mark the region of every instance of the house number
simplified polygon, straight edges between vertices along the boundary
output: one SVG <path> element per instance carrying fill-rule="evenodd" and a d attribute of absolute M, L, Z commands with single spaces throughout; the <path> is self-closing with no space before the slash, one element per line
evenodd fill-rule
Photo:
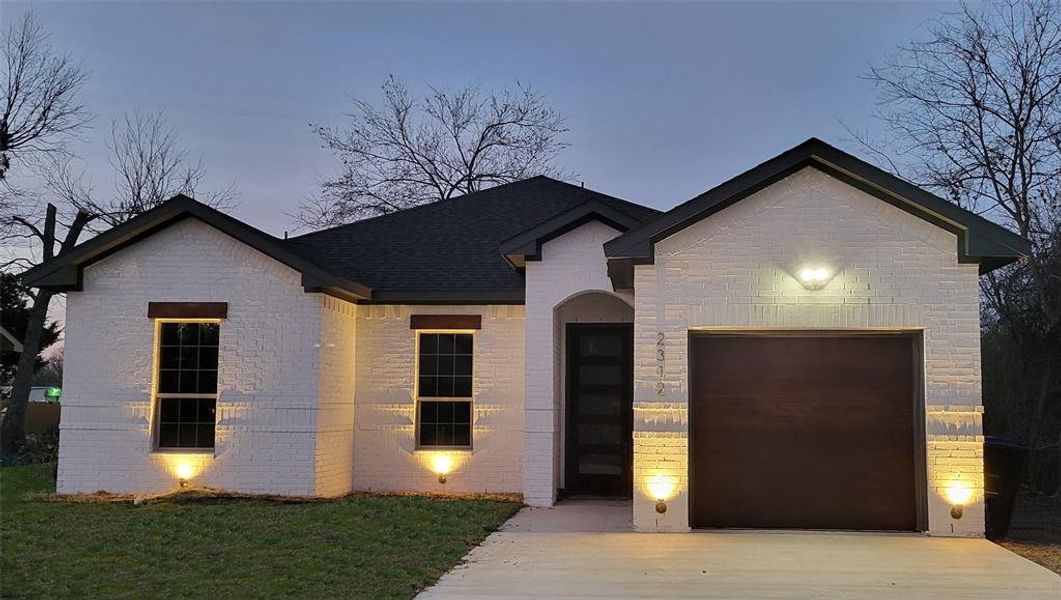
<path fill-rule="evenodd" d="M 665 367 L 664 369 L 665 353 L 665 332 L 657 332 L 656 352 L 657 368 L 657 381 L 655 387 L 657 395 L 664 395 L 665 391 L 664 377 Z"/>

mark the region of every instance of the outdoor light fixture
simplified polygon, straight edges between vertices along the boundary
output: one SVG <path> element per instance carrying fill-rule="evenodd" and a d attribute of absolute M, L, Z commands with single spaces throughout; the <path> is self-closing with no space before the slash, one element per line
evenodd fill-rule
<path fill-rule="evenodd" d="M 946 495 L 947 499 L 952 505 L 950 513 L 953 519 L 960 519 L 963 515 L 964 506 L 969 503 L 973 495 L 973 491 L 967 483 L 962 481 L 955 481 L 950 483 L 946 489 Z"/>
<path fill-rule="evenodd" d="M 825 286 L 831 279 L 833 274 L 828 268 L 821 266 L 807 266 L 799 270 L 797 276 L 803 286 L 809 290 L 816 290 Z"/>
<path fill-rule="evenodd" d="M 667 500 L 672 496 L 675 486 L 675 482 L 674 478 L 666 475 L 659 474 L 652 477 L 648 482 L 648 489 L 652 496 L 657 502 L 655 508 L 656 512 L 662 514 L 667 511 Z"/>
<path fill-rule="evenodd" d="M 180 488 L 186 488 L 190 485 L 190 480 L 194 474 L 194 469 L 189 463 L 181 463 L 175 466 L 175 472 L 178 478 L 178 483 Z"/>
<path fill-rule="evenodd" d="M 452 457 L 447 454 L 441 453 L 435 455 L 432 459 L 432 468 L 437 473 L 439 483 L 444 485 L 447 481 L 447 474 L 451 471 L 453 464 Z"/>

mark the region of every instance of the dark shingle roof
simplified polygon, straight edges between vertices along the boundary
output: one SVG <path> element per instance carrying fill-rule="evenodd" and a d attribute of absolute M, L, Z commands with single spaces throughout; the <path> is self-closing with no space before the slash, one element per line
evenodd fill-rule
<path fill-rule="evenodd" d="M 71 250 L 20 275 L 27 285 L 61 291 L 81 290 L 83 268 L 187 217 L 201 220 L 300 272 L 306 292 L 321 292 L 356 302 L 393 303 L 524 303 L 524 276 L 502 256 L 501 243 L 529 230 L 543 237 L 573 225 L 564 215 L 615 222 L 622 231 L 658 216 L 659 211 L 545 177 L 535 177 L 448 200 L 289 239 L 281 240 L 182 194 L 75 247 Z M 593 207 L 593 214 L 588 217 L 575 208 Z"/>
<path fill-rule="evenodd" d="M 292 238 L 285 242 L 293 251 L 340 277 L 361 283 L 373 289 L 373 302 L 426 300 L 435 301 L 470 299 L 523 302 L 524 276 L 505 261 L 500 250 L 501 243 L 557 215 L 590 201 L 599 202 L 640 222 L 655 218 L 659 211 L 546 177 L 540 176 L 403 211 Z"/>

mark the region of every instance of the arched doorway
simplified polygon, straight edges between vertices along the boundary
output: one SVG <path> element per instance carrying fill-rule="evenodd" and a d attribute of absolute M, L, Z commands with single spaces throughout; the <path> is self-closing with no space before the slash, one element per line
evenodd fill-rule
<path fill-rule="evenodd" d="M 562 488 L 565 495 L 601 495 L 629 497 L 632 489 L 632 359 L 633 309 L 620 297 L 604 292 L 588 292 L 568 299 L 557 307 L 555 313 L 557 376 L 556 398 L 560 399 Z"/>

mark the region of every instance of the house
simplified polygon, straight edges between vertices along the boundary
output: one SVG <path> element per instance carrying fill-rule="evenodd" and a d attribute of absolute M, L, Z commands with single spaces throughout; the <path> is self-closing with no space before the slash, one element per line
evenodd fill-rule
<path fill-rule="evenodd" d="M 551 506 L 561 494 L 633 496 L 634 527 L 640 531 L 685 531 L 699 526 L 923 531 L 933 535 L 980 536 L 984 530 L 978 277 L 1028 253 L 1025 239 L 813 138 L 664 213 L 541 176 L 394 214 L 282 240 L 185 197 L 178 197 L 26 273 L 29 284 L 68 293 L 59 492 L 161 492 L 187 483 L 244 492 L 331 496 L 354 491 L 519 492 L 530 506 Z"/>
<path fill-rule="evenodd" d="M 10 352 L 21 353 L 23 348 L 22 344 L 18 338 L 1 325 L 0 327 L 0 352 Z"/>

